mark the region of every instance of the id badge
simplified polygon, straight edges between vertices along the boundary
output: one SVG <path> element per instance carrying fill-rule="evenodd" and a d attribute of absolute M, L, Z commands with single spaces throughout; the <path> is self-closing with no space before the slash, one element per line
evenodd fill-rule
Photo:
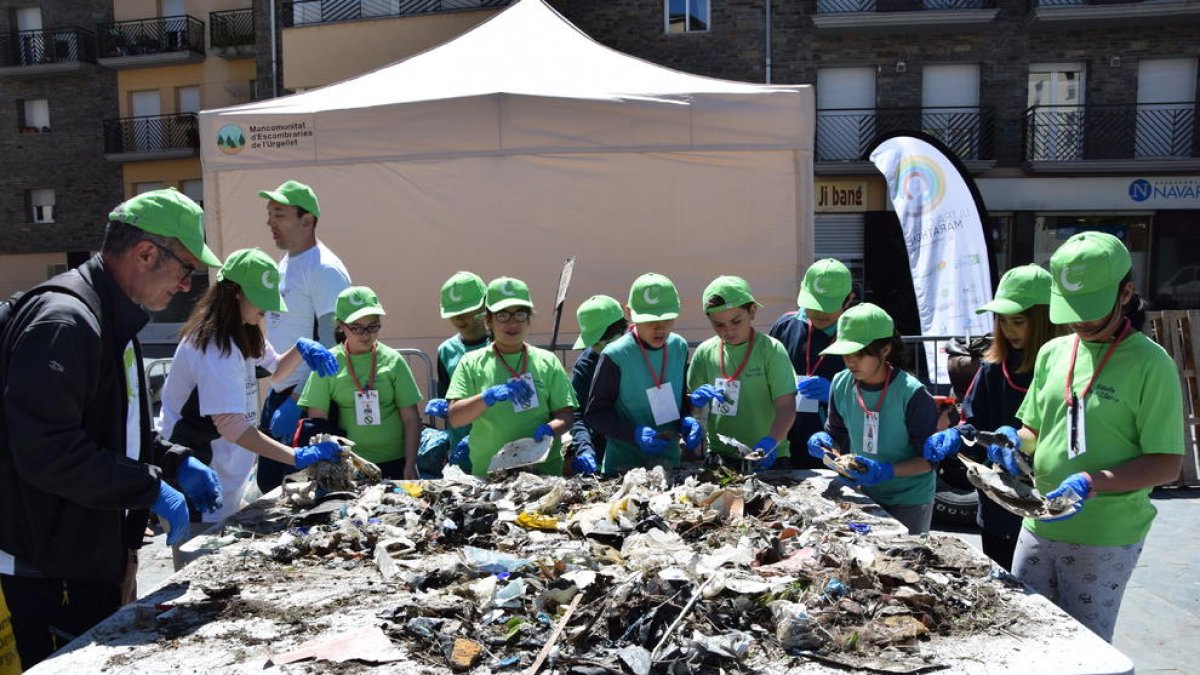
<path fill-rule="evenodd" d="M 356 422 L 358 426 L 377 426 L 381 424 L 381 418 L 379 402 L 379 392 L 376 390 L 368 390 L 366 391 L 355 391 L 355 406 Z"/>
<path fill-rule="evenodd" d="M 520 376 L 520 379 L 526 382 L 532 392 L 532 394 L 528 404 L 523 405 L 514 400 L 512 402 L 514 412 L 519 413 L 534 409 L 539 407 L 539 400 L 533 378 L 531 373 L 525 373 Z"/>
<path fill-rule="evenodd" d="M 797 391 L 796 394 L 796 412 L 814 414 L 818 413 L 821 400 L 810 398 Z M 797 375 L 796 380 L 797 388 L 803 382 L 813 378 L 802 375 Z"/>
<path fill-rule="evenodd" d="M 674 391 L 672 383 L 666 382 L 659 387 L 651 387 L 646 390 L 647 396 L 653 416 L 656 427 L 679 419 L 679 400 Z"/>
<path fill-rule="evenodd" d="M 1074 459 L 1086 453 L 1086 435 L 1085 412 L 1086 406 L 1084 400 L 1073 396 L 1067 407 L 1067 421 L 1068 459 Z"/>
<path fill-rule="evenodd" d="M 874 455 L 878 455 L 879 431 L 879 412 L 867 411 L 864 416 L 862 449 L 863 454 Z"/>
<path fill-rule="evenodd" d="M 726 400 L 722 403 L 713 398 L 712 405 L 712 414 L 732 417 L 737 415 L 739 405 L 741 380 L 729 380 L 725 378 L 716 378 L 715 383 L 716 388 L 724 388 L 724 397 Z"/>

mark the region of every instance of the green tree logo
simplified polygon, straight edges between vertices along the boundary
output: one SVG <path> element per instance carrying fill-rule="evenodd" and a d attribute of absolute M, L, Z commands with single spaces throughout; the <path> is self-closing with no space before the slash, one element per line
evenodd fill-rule
<path fill-rule="evenodd" d="M 224 154 L 233 155 L 240 153 L 245 147 L 246 141 L 244 133 L 240 126 L 233 124 L 227 124 L 220 128 L 217 134 L 216 142 L 218 147 Z"/>

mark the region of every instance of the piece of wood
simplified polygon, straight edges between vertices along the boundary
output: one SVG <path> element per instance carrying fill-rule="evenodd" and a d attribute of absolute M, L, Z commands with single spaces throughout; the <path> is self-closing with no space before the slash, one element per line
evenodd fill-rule
<path fill-rule="evenodd" d="M 572 600 L 558 623 L 554 628 L 550 636 L 533 663 L 529 668 L 524 671 L 524 675 L 535 675 L 538 671 L 553 648 L 564 629 L 583 597 L 583 592 L 579 591 Z"/>
<path fill-rule="evenodd" d="M 691 598 L 657 644 L 651 655 L 651 664 L 657 662 L 659 655 L 669 639 L 682 623 L 685 618 L 697 601 L 702 597 L 704 589 L 709 585 L 715 577 L 715 573 L 698 587 Z"/>

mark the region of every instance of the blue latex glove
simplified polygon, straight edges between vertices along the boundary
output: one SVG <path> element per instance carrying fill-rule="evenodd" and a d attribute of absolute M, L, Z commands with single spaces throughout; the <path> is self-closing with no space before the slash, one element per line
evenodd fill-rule
<path fill-rule="evenodd" d="M 578 475 L 591 475 L 597 472 L 597 464 L 594 452 L 590 450 L 585 450 L 577 453 L 571 463 L 571 468 L 574 473 Z"/>
<path fill-rule="evenodd" d="M 535 430 L 532 437 L 535 442 L 540 442 L 545 438 L 555 435 L 549 423 L 543 423 Z"/>
<path fill-rule="evenodd" d="M 184 463 L 177 469 L 176 478 L 181 490 L 192 503 L 198 511 L 203 513 L 212 512 L 223 506 L 222 491 L 219 479 L 214 471 L 199 460 L 193 457 L 188 457 Z"/>
<path fill-rule="evenodd" d="M 471 466 L 469 440 L 469 436 L 462 438 L 451 452 L 449 458 L 449 463 L 457 465 L 465 472 L 471 472 Z"/>
<path fill-rule="evenodd" d="M 807 443 L 807 450 L 811 457 L 820 459 L 824 457 L 827 448 L 831 449 L 836 447 L 833 439 L 830 434 L 823 432 L 817 432 L 811 435 Z"/>
<path fill-rule="evenodd" d="M 285 444 L 290 446 L 295 435 L 297 425 L 300 419 L 301 411 L 293 398 L 287 397 L 272 414 L 270 425 L 271 435 Z"/>
<path fill-rule="evenodd" d="M 778 455 L 777 447 L 778 443 L 773 437 L 765 436 L 754 446 L 754 450 L 760 450 L 764 453 L 764 457 L 758 463 L 758 470 L 769 470 L 776 460 Z"/>
<path fill-rule="evenodd" d="M 690 451 L 696 450 L 700 446 L 703 436 L 704 429 L 699 422 L 693 417 L 684 417 L 680 422 L 680 431 L 683 436 L 685 448 Z"/>
<path fill-rule="evenodd" d="M 325 441 L 320 443 L 295 449 L 295 466 L 297 470 L 304 469 L 319 461 L 333 461 L 337 459 L 341 451 L 340 445 L 333 441 Z"/>
<path fill-rule="evenodd" d="M 659 437 L 659 432 L 651 427 L 643 426 L 635 429 L 635 439 L 638 446 L 641 450 L 649 455 L 656 456 L 663 454 L 667 444 L 665 440 Z"/>
<path fill-rule="evenodd" d="M 1075 473 L 1065 478 L 1056 489 L 1045 495 L 1046 500 L 1051 500 L 1065 495 L 1072 491 L 1079 496 L 1079 500 L 1073 503 L 1070 511 L 1061 516 L 1044 521 L 1047 522 L 1056 522 L 1066 520 L 1075 516 L 1084 506 L 1084 502 L 1091 496 L 1093 485 L 1090 476 L 1086 473 Z"/>
<path fill-rule="evenodd" d="M 955 428 L 951 427 L 936 433 L 926 439 L 923 445 L 923 457 L 930 462 L 941 462 L 949 456 L 957 453 L 961 448 L 961 433 Z"/>
<path fill-rule="evenodd" d="M 829 401 L 831 382 L 826 378 L 815 376 L 801 382 L 797 387 L 797 392 L 804 395 L 807 398 L 827 402 Z"/>
<path fill-rule="evenodd" d="M 424 414 L 435 418 L 448 419 L 448 413 L 449 403 L 447 399 L 431 399 L 426 405 L 424 409 Z"/>
<path fill-rule="evenodd" d="M 297 341 L 295 346 L 301 357 L 307 366 L 320 377 L 328 377 L 336 374 L 339 369 L 336 357 L 322 344 L 314 340 L 301 337 Z"/>
<path fill-rule="evenodd" d="M 168 524 L 167 545 L 176 546 L 185 540 L 189 532 L 189 513 L 184 495 L 170 486 L 166 481 L 160 481 L 159 494 L 150 510 L 165 520 Z"/>
<path fill-rule="evenodd" d="M 852 483 L 855 487 L 872 486 L 894 478 L 894 466 L 890 463 L 877 461 L 857 454 L 855 460 L 866 467 L 866 471 L 860 472 L 850 468 L 846 470 Z"/>
<path fill-rule="evenodd" d="M 1008 448 L 998 445 L 989 445 L 988 450 L 988 459 L 995 465 L 999 466 L 1012 475 L 1023 475 L 1017 460 L 1017 455 L 1020 451 L 1020 440 L 1016 430 L 1010 426 L 1002 426 L 996 430 L 996 433 L 1005 435 L 1013 441 L 1015 448 Z"/>
<path fill-rule="evenodd" d="M 693 406 L 698 409 L 707 405 L 714 399 L 721 403 L 725 403 L 724 392 L 724 388 L 719 388 L 711 384 L 703 384 L 691 392 L 690 399 Z"/>
<path fill-rule="evenodd" d="M 523 406 L 531 402 L 533 393 L 529 385 L 522 379 L 514 378 L 505 383 L 488 388 L 483 393 L 483 400 L 488 407 L 494 406 L 497 402 L 510 400 Z"/>

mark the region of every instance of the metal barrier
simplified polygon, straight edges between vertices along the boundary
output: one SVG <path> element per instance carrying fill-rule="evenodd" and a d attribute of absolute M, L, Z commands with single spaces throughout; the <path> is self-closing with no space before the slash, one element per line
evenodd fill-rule
<path fill-rule="evenodd" d="M 427 400 L 437 397 L 437 370 L 431 358 L 422 350 L 414 348 L 400 348 L 396 350 L 408 361 L 412 357 L 417 358 L 423 362 L 427 373 L 426 386 L 427 384 Z M 431 416 L 425 416 L 425 423 L 429 426 L 435 426 L 435 419 Z"/>

